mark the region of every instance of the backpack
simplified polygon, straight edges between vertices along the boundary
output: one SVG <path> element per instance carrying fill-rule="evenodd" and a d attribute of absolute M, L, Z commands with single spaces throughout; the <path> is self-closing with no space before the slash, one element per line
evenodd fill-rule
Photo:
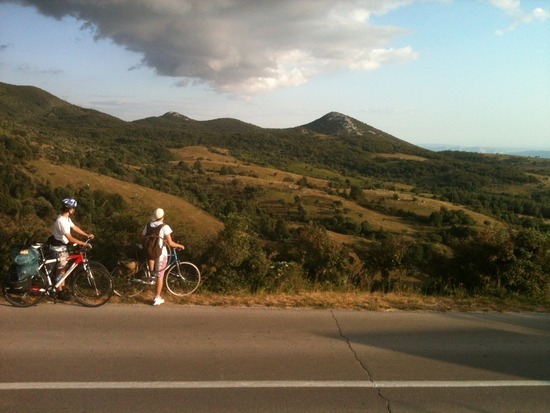
<path fill-rule="evenodd" d="M 166 224 L 162 224 L 154 228 L 148 223 L 146 234 L 143 243 L 143 248 L 146 258 L 150 260 L 157 260 L 162 253 L 162 244 L 158 241 L 160 240 L 159 236 L 161 228 Z"/>

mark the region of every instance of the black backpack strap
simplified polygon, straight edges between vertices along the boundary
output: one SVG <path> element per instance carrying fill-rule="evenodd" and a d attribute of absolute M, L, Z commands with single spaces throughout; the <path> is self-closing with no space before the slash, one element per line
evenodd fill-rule
<path fill-rule="evenodd" d="M 156 227 L 152 227 L 151 223 L 147 224 L 146 236 L 159 236 L 161 228 L 166 224 L 163 223 Z"/>

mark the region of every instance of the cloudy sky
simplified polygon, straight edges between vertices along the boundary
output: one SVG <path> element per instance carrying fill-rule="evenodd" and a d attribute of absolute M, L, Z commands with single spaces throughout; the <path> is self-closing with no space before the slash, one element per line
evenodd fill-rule
<path fill-rule="evenodd" d="M 79 106 L 96 109 L 128 121 L 175 111 L 199 121 L 229 116 L 263 127 L 286 128 L 308 123 L 331 111 L 341 112 L 414 144 L 436 143 L 475 146 L 550 148 L 550 0 L 146 0 L 0 0 L 0 82 L 36 86 Z"/>

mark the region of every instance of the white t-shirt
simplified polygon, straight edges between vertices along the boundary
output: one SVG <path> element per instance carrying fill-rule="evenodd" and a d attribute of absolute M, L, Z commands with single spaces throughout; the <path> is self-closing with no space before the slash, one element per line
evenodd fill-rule
<path fill-rule="evenodd" d="M 57 218 L 53 225 L 52 230 L 52 235 L 59 241 L 63 242 L 64 244 L 68 244 L 69 240 L 66 236 L 66 234 L 70 234 L 71 228 L 75 225 L 69 216 L 64 216 L 60 214 Z"/>
<path fill-rule="evenodd" d="M 167 256 L 168 254 L 164 241 L 167 235 L 170 235 L 173 231 L 168 224 L 164 224 L 164 226 L 160 229 L 159 234 L 159 242 L 162 248 L 162 251 L 161 256 Z M 148 227 L 149 225 L 153 228 L 157 228 L 158 226 L 163 224 L 163 222 L 159 221 L 155 221 L 148 224 L 146 225 L 143 230 L 142 234 L 145 236 L 147 233 Z"/>

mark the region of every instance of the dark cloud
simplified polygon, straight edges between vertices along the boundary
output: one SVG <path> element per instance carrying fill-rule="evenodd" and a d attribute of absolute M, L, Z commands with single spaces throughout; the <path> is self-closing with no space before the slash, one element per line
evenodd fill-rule
<path fill-rule="evenodd" d="M 191 81 L 205 82 L 218 91 L 245 95 L 264 92 L 278 87 L 301 84 L 321 72 L 342 68 L 361 70 L 374 69 L 387 62 L 411 60 L 417 55 L 410 47 L 394 49 L 388 47 L 392 38 L 405 32 L 400 28 L 375 26 L 369 19 L 374 14 L 381 14 L 411 2 L 407 0 L 350 0 L 345 2 L 328 0 L 279 0 L 273 1 L 237 0 L 0 0 L 34 7 L 44 15 L 59 19 L 69 15 L 83 22 L 83 29 L 92 30 L 96 38 L 107 38 L 124 47 L 143 56 L 142 64 L 154 68 L 159 75 L 179 78 L 178 83 L 184 85 Z"/>

